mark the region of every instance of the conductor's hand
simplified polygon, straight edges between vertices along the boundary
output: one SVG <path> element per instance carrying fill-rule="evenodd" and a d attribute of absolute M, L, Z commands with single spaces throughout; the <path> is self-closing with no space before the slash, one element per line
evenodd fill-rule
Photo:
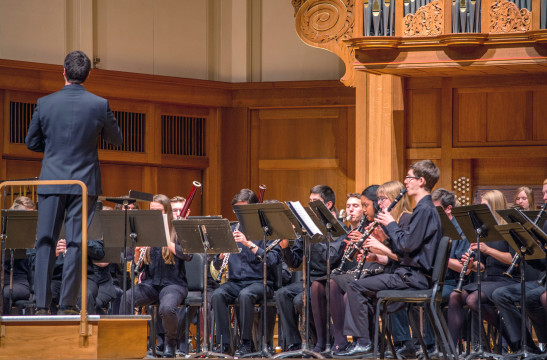
<path fill-rule="evenodd" d="M 65 253 L 67 248 L 66 247 L 66 240 L 64 239 L 59 239 L 56 246 L 56 256 L 60 256 L 58 255 L 62 253 L 64 254 Z"/>

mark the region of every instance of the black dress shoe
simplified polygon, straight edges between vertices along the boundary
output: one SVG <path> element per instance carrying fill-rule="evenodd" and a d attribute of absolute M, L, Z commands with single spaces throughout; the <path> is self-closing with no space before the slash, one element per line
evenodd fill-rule
<path fill-rule="evenodd" d="M 363 357 L 361 356 L 372 354 L 373 352 L 373 345 L 371 344 L 365 345 L 361 345 L 357 343 L 353 343 L 347 350 L 339 352 L 333 354 L 333 356 L 337 357 L 348 358 Z"/>
<path fill-rule="evenodd" d="M 231 357 L 231 349 L 229 344 L 223 344 L 221 345 L 217 345 L 213 348 L 213 352 L 221 354 L 230 355 Z"/>
<path fill-rule="evenodd" d="M 293 343 L 295 344 L 291 344 L 287 347 L 287 351 L 296 351 L 301 350 L 302 346 L 302 344 L 300 343 Z"/>
<path fill-rule="evenodd" d="M 35 315 L 41 316 L 45 316 L 50 315 L 50 313 L 49 309 L 45 308 L 39 308 L 35 311 Z"/>
<path fill-rule="evenodd" d="M 79 315 L 80 313 L 78 309 L 74 306 L 62 306 L 59 308 L 59 312 L 58 310 L 57 315 Z"/>
<path fill-rule="evenodd" d="M 399 359 L 412 359 L 417 357 L 416 351 L 414 346 L 411 344 L 405 343 L 399 347 L 395 348 L 396 353 L 396 357 Z"/>
<path fill-rule="evenodd" d="M 253 352 L 251 345 L 244 343 L 242 343 L 239 347 L 237 351 L 234 353 L 234 357 L 242 357 L 252 352 Z"/>
<path fill-rule="evenodd" d="M 171 345 L 167 344 L 166 343 L 163 353 L 163 358 L 174 358 L 175 356 L 175 347 Z"/>

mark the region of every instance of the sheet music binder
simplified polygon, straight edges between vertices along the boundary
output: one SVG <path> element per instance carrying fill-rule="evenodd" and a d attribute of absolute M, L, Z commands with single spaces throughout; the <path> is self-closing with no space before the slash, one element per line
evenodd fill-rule
<path fill-rule="evenodd" d="M 328 223 L 332 226 L 330 231 L 332 236 L 335 237 L 346 236 L 348 234 L 338 221 L 332 214 L 323 202 L 319 200 L 315 200 L 309 203 L 310 208 L 313 210 L 317 217 L 322 222 L 325 227 Z"/>

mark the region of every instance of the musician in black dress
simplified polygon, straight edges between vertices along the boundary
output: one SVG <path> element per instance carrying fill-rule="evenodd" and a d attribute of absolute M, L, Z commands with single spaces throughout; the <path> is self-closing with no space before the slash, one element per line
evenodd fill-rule
<path fill-rule="evenodd" d="M 301 311 L 302 295 L 303 285 L 302 281 L 296 281 L 276 291 L 275 297 L 277 304 L 279 322 L 286 345 L 286 350 L 290 351 L 301 349 L 301 335 L 298 326 L 298 315 Z M 326 275 L 326 264 L 327 248 L 326 243 L 311 243 L 309 259 L 310 263 L 310 283 L 317 279 Z M 289 248 L 288 240 L 282 240 L 279 244 L 281 251 L 282 258 L 289 267 L 295 269 L 301 267 L 304 251 L 304 244 L 302 238 L 297 238 L 294 243 L 293 246 Z M 309 201 L 319 200 L 323 202 L 330 211 L 333 208 L 335 203 L 335 193 L 328 185 L 316 185 L 310 191 Z M 330 245 L 330 262 L 333 266 L 339 258 L 340 241 L 333 241 Z M 310 327 L 316 331 L 319 343 L 320 329 L 316 327 L 310 315 Z M 313 303 L 308 300 L 308 304 L 311 304 L 311 309 L 313 309 Z M 323 338 L 323 351 L 325 343 Z"/>
<path fill-rule="evenodd" d="M 255 305 L 257 301 L 263 298 L 263 267 L 262 262 L 265 252 L 263 246 L 263 241 L 249 241 L 243 232 L 236 230 L 233 234 L 239 248 L 242 252 L 230 254 L 228 262 L 228 280 L 213 292 L 211 299 L 216 327 L 216 336 L 217 352 L 230 353 L 230 318 L 229 305 L 239 299 L 239 325 L 241 337 L 241 343 L 234 356 L 240 357 L 253 351 L 252 332 L 255 310 Z M 251 189 L 243 189 L 232 199 L 232 205 L 244 205 L 258 202 L 258 198 Z M 279 250 L 277 246 L 267 253 L 266 261 L 269 269 L 273 269 L 280 263 L 281 259 Z M 273 297 L 274 271 L 268 271 L 267 288 L 267 298 Z M 221 268 L 225 254 L 215 255 L 213 262 L 217 271 Z"/>
<path fill-rule="evenodd" d="M 430 194 L 432 188 L 436 183 L 439 177 L 439 169 L 431 160 L 423 160 L 411 165 L 405 180 L 405 185 L 409 196 L 414 198 L 416 205 L 409 223 L 409 230 L 405 231 L 398 225 L 392 215 L 383 211 L 378 214 L 378 222 L 385 227 L 385 232 L 391 241 L 391 247 L 386 246 L 376 239 L 369 239 L 364 245 L 370 249 L 377 247 L 382 248 L 372 251 L 386 253 L 391 259 L 396 261 L 397 265 L 391 273 L 384 273 L 363 278 L 349 284 L 346 295 L 346 311 L 344 323 L 344 334 L 353 336 L 353 344 L 346 350 L 334 354 L 341 356 L 360 356 L 371 353 L 373 349 L 371 341 L 371 325 L 373 328 L 374 303 L 376 293 L 381 290 L 392 289 L 427 289 L 430 285 L 429 280 L 433 267 L 434 258 L 441 236 L 441 227 L 439 215 L 433 205 Z"/>
<path fill-rule="evenodd" d="M 482 306 L 481 310 L 483 319 L 487 321 L 494 326 L 498 326 L 498 315 L 492 299 L 492 294 L 497 288 L 513 284 L 519 281 L 518 275 L 510 278 L 503 275 L 511 261 L 514 254 L 508 243 L 500 239 L 500 241 L 495 241 L 486 243 L 482 242 L 480 244 L 481 259 L 480 272 L 485 272 L 484 281 L 481 281 L 481 302 Z M 462 293 L 451 292 L 448 305 L 448 326 L 455 345 L 458 343 L 461 328 L 464 321 L 464 316 L 463 307 L 465 303 L 473 312 L 478 313 L 478 288 L 477 283 L 472 283 L 463 287 Z M 483 194 L 481 198 L 481 204 L 488 204 L 499 224 L 503 224 L 506 222 L 497 214 L 496 210 L 506 209 L 507 205 L 504 195 L 499 190 L 491 190 Z M 478 262 L 474 260 L 469 265 L 470 271 L 477 271 L 478 267 Z M 470 243 L 470 250 L 477 251 L 477 243 Z M 461 258 L 462 264 L 466 261 L 469 255 L 469 251 Z"/>
<path fill-rule="evenodd" d="M 177 308 L 184 300 L 188 293 L 185 267 L 184 262 L 192 259 L 192 254 L 184 254 L 182 249 L 176 238 L 176 234 L 172 226 L 172 211 L 170 202 L 168 197 L 162 194 L 154 195 L 153 201 L 150 205 L 150 210 L 161 210 L 163 214 L 167 214 L 169 225 L 169 238 L 165 247 L 148 247 L 145 252 L 142 267 L 142 274 L 140 278 L 140 283 L 135 286 L 134 290 L 136 307 L 144 306 L 159 301 L 159 312 L 165 332 L 166 339 L 163 357 L 175 357 L 175 349 L 177 342 L 177 327 L 178 323 Z M 129 310 L 131 302 L 131 290 L 127 290 L 125 308 Z M 135 259 L 139 259 L 141 247 L 135 247 Z"/>
<path fill-rule="evenodd" d="M 531 260 L 526 263 L 527 276 L 525 284 L 526 302 L 527 313 L 534 327 L 539 343 L 547 343 L 547 311 L 542 305 L 540 300 L 541 294 L 545 294 L 545 287 L 537 283 L 537 279 L 545 274 L 545 259 L 539 260 Z M 501 315 L 506 329 L 509 345 L 513 351 L 517 351 L 521 349 L 521 311 L 516 305 L 521 301 L 521 284 L 517 283 L 496 289 L 491 296 Z M 527 187 L 520 187 L 517 191 L 515 203 L 524 207 L 527 203 L 527 199 L 530 195 Z M 528 350 L 534 352 L 540 352 L 533 340 L 528 330 L 526 334 Z M 545 179 L 543 187 L 544 200 L 547 204 L 547 179 Z M 547 221 L 543 226 L 543 231 L 547 233 Z M 517 267 L 516 271 L 520 271 Z"/>

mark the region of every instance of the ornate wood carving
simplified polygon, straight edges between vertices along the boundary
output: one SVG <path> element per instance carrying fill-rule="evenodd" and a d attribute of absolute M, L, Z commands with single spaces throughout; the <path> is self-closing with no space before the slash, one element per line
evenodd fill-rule
<path fill-rule="evenodd" d="M 525 8 L 519 9 L 515 3 L 504 0 L 494 0 L 489 9 L 489 15 L 490 19 L 489 30 L 490 33 L 501 33 L 516 32 L 529 31 L 531 28 L 531 19 L 532 15 L 530 11 Z"/>
<path fill-rule="evenodd" d="M 443 34 L 443 25 L 444 21 L 443 12 L 443 4 L 440 0 L 436 0 L 426 5 L 421 7 L 413 14 L 407 14 L 404 20 L 403 27 L 404 25 L 404 36 L 434 36 Z"/>
<path fill-rule="evenodd" d="M 345 62 L 346 68 L 346 72 L 341 81 L 347 86 L 353 86 L 354 72 L 353 64 L 355 55 L 353 50 L 350 50 L 344 41 L 351 38 L 353 33 L 354 19 L 354 0 L 291 0 L 296 12 L 295 18 L 296 30 L 300 38 L 307 44 L 311 46 L 326 49 L 336 54 Z"/>

